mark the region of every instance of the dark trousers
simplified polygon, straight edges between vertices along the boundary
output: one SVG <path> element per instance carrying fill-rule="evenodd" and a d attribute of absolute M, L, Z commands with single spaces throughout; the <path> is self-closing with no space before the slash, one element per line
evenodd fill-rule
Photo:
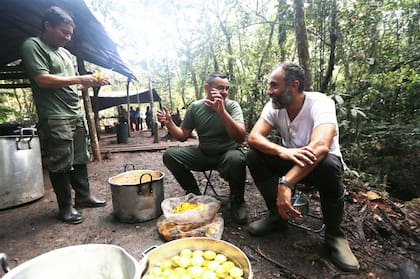
<path fill-rule="evenodd" d="M 322 202 L 335 202 L 343 198 L 344 192 L 344 187 L 342 178 L 343 166 L 341 160 L 338 156 L 331 154 L 327 154 L 314 170 L 306 177 L 304 178 L 302 182 L 313 184 L 318 188 Z M 277 156 L 266 154 L 255 149 L 250 149 L 246 155 L 246 159 L 248 167 L 256 185 L 258 186 L 262 182 L 267 182 L 270 178 L 283 176 L 294 166 L 294 162 L 286 160 L 284 160 Z M 277 187 L 278 185 L 276 179 L 271 179 L 271 184 L 269 187 Z M 276 197 L 272 197 L 275 203 Z M 267 187 L 268 185 L 263 186 Z"/>
<path fill-rule="evenodd" d="M 203 171 L 215 169 L 220 173 L 221 177 L 228 181 L 231 193 L 231 198 L 242 200 L 244 195 L 244 192 L 246 173 L 245 154 L 239 149 L 230 150 L 218 155 L 208 155 L 203 153 L 199 147 L 190 146 L 192 147 L 180 147 L 168 148 L 163 155 L 163 162 L 175 177 L 179 184 L 186 190 L 197 189 L 198 187 L 197 183 L 191 171 Z"/>

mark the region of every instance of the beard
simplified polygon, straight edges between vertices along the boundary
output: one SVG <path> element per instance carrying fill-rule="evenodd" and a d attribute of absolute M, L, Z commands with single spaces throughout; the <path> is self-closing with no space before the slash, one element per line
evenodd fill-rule
<path fill-rule="evenodd" d="M 290 91 L 290 87 L 287 87 L 281 95 L 272 95 L 271 98 L 272 105 L 273 109 L 281 109 L 285 108 L 291 104 L 292 100 L 292 96 Z"/>

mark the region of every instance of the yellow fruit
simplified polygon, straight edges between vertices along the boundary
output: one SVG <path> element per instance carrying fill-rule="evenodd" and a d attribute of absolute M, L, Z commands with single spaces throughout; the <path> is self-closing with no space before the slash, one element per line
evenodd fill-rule
<path fill-rule="evenodd" d="M 177 278 L 178 276 L 178 275 L 172 272 L 174 271 L 167 269 L 165 270 L 163 270 L 161 275 L 162 275 L 163 278 L 172 279 L 179 279 Z"/>
<path fill-rule="evenodd" d="M 235 278 L 237 278 L 242 277 L 243 273 L 242 269 L 239 268 L 235 266 L 236 267 L 234 267 L 230 270 L 229 275 Z"/>
<path fill-rule="evenodd" d="M 191 258 L 191 265 L 196 266 L 200 266 L 204 265 L 205 260 L 204 259 L 202 256 L 195 256 Z"/>
<path fill-rule="evenodd" d="M 202 276 L 201 278 L 206 279 L 217 279 L 217 276 L 215 272 L 213 271 L 208 271 L 210 270 L 206 271 L 205 271 Z"/>
<path fill-rule="evenodd" d="M 186 202 L 182 202 L 176 206 L 173 210 L 173 213 L 178 213 L 189 210 L 195 209 L 200 207 L 204 205 L 203 203 L 194 203 Z"/>
<path fill-rule="evenodd" d="M 97 72 L 93 75 L 99 80 L 103 78 L 103 73 L 101 72 Z"/>
<path fill-rule="evenodd" d="M 192 257 L 197 256 L 203 256 L 203 251 L 201 250 L 194 250 L 192 253 Z"/>
<path fill-rule="evenodd" d="M 214 260 L 210 261 L 209 261 L 207 265 L 208 269 L 212 270 L 216 270 L 220 268 L 221 268 L 220 263 Z"/>
<path fill-rule="evenodd" d="M 203 269 L 201 267 L 197 266 L 192 266 L 188 268 L 187 271 L 190 276 L 195 279 L 196 278 L 200 278 L 203 273 Z"/>
<path fill-rule="evenodd" d="M 191 259 L 187 257 L 179 257 L 178 263 L 177 261 L 178 266 L 185 268 L 186 268 L 190 265 L 191 261 Z"/>
<path fill-rule="evenodd" d="M 174 273 L 180 274 L 184 274 L 186 273 L 186 269 L 181 267 L 177 267 L 174 269 Z"/>
<path fill-rule="evenodd" d="M 207 260 L 212 260 L 216 257 L 216 253 L 215 252 L 210 250 L 207 250 L 203 252 L 203 257 Z"/>
<path fill-rule="evenodd" d="M 234 263 L 230 261 L 227 261 L 223 263 L 222 266 L 225 272 L 229 273 L 232 268 L 235 267 Z"/>
<path fill-rule="evenodd" d="M 216 268 L 215 271 L 218 277 L 221 278 L 225 278 L 227 276 L 228 272 L 227 273 L 219 263 L 219 267 Z"/>
<path fill-rule="evenodd" d="M 158 267 L 152 267 L 150 271 L 150 275 L 154 276 L 156 277 L 161 275 L 162 274 L 162 270 Z"/>
<path fill-rule="evenodd" d="M 184 257 L 191 257 L 192 255 L 192 250 L 188 249 L 184 249 L 180 252 L 179 256 Z"/>
<path fill-rule="evenodd" d="M 175 255 L 177 256 L 173 256 L 170 260 L 171 260 L 172 264 L 173 267 L 180 266 L 178 265 L 180 257 L 179 255 Z"/>
<path fill-rule="evenodd" d="M 160 265 L 160 268 L 163 270 L 171 269 L 172 267 L 172 261 L 168 259 L 166 259 L 162 261 Z"/>
<path fill-rule="evenodd" d="M 216 261 L 220 263 L 223 263 L 227 261 L 226 255 L 225 257 L 223 254 L 217 254 L 215 258 Z"/>

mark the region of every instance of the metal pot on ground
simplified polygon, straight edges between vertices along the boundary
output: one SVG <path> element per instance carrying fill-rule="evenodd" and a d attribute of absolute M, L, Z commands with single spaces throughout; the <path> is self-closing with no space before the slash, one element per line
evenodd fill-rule
<path fill-rule="evenodd" d="M 35 128 L 22 128 L 17 130 L 17 134 L 0 136 L 0 157 L 2 162 L 0 165 L 0 209 L 11 207 L 39 199 L 45 194 L 44 186 L 42 164 L 41 157 L 40 142 Z"/>
<path fill-rule="evenodd" d="M 161 204 L 164 198 L 164 192 L 163 183 L 164 173 L 159 171 L 147 170 L 134 170 L 130 171 L 126 171 L 108 179 L 111 188 L 113 209 L 113 215 L 120 221 L 126 223 L 134 223 L 146 221 L 159 217 L 162 213 Z M 125 165 L 125 170 L 128 168 Z"/>

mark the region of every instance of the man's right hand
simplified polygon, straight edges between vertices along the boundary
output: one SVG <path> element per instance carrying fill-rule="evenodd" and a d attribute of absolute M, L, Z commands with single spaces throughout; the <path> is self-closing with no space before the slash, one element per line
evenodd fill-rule
<path fill-rule="evenodd" d="M 158 122 L 163 123 L 165 125 L 171 121 L 172 120 L 171 115 L 167 107 L 163 107 L 162 110 L 157 110 L 157 118 Z"/>
<path fill-rule="evenodd" d="M 313 165 L 317 159 L 317 158 L 314 152 L 310 147 L 306 146 L 305 146 L 301 148 L 287 148 L 283 147 L 281 151 L 280 151 L 278 155 L 283 159 L 292 161 L 294 162 L 301 167 L 304 167 L 309 165 Z"/>
<path fill-rule="evenodd" d="M 98 87 L 106 85 L 109 85 L 110 83 L 108 79 L 103 77 L 99 78 L 96 76 L 92 74 L 87 74 L 89 75 L 83 75 L 79 76 L 80 84 L 84 87 L 82 88 L 94 87 Z"/>

